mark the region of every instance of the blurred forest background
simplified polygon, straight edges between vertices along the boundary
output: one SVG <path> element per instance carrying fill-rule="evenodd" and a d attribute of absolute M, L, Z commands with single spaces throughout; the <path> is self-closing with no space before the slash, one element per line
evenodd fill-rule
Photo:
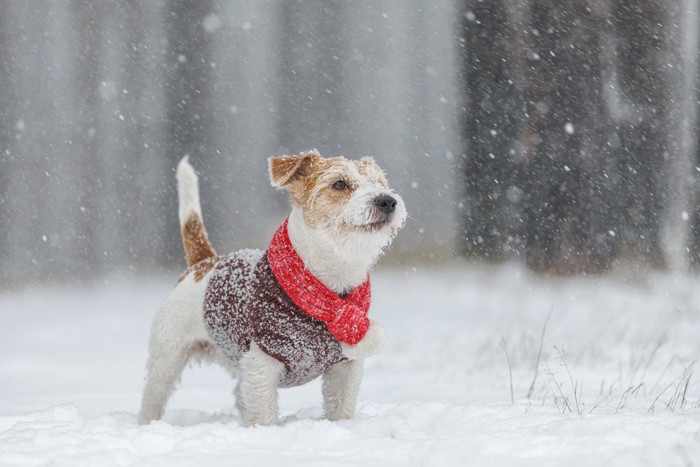
<path fill-rule="evenodd" d="M 440 261 L 459 256 L 522 261 L 537 271 L 560 274 L 602 272 L 622 263 L 684 270 L 700 262 L 699 154 L 699 0 L 358 0 L 182 0 L 176 1 L 0 0 L 0 287 L 22 286 L 37 280 L 63 280 L 131 270 L 146 273 L 183 265 L 177 219 L 173 167 L 186 154 L 200 172 L 204 217 L 218 251 L 254 246 L 262 248 L 288 209 L 287 197 L 268 186 L 266 157 L 317 148 L 324 155 L 375 156 L 406 201 L 411 217 L 389 256 L 402 264 Z"/>

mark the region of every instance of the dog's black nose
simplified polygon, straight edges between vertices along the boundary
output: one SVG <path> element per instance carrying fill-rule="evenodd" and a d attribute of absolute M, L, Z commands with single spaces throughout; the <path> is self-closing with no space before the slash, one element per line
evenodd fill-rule
<path fill-rule="evenodd" d="M 374 198 L 374 203 L 378 210 L 386 214 L 390 214 L 394 212 L 396 207 L 397 203 L 396 199 L 388 195 L 381 195 Z"/>

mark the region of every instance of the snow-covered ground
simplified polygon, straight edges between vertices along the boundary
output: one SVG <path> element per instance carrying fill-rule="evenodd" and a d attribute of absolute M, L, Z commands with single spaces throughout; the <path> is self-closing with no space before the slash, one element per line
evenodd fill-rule
<path fill-rule="evenodd" d="M 599 278 L 543 279 L 518 267 L 458 264 L 447 267 L 378 271 L 374 276 L 374 301 L 371 315 L 386 328 L 388 339 L 384 349 L 367 363 L 356 419 L 338 422 L 323 421 L 319 382 L 281 392 L 281 425 L 274 427 L 243 428 L 233 407 L 232 382 L 218 367 L 190 368 L 169 406 L 164 420 L 142 428 L 135 423 L 142 386 L 150 321 L 160 300 L 165 296 L 175 278 L 120 279 L 73 287 L 50 287 L 0 295 L 0 466 L 122 466 L 314 465 L 557 466 L 684 466 L 700 464 L 700 385 L 694 364 L 700 353 L 700 279 L 688 276 L 656 275 L 623 279 Z"/>

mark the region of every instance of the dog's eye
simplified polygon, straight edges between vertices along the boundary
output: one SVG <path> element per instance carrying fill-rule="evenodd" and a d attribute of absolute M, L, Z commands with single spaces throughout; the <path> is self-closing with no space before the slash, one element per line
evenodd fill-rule
<path fill-rule="evenodd" d="M 341 191 L 347 189 L 348 185 L 347 184 L 344 180 L 338 180 L 333 183 L 332 188 L 335 190 Z"/>

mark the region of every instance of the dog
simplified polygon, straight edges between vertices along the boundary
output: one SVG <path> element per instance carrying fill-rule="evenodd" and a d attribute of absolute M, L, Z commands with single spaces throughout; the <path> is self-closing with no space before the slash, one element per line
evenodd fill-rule
<path fill-rule="evenodd" d="M 291 200 L 291 212 L 275 233 L 266 251 L 243 250 L 219 257 L 209 242 L 200 207 L 198 177 L 186 157 L 178 163 L 177 174 L 180 226 L 188 267 L 155 316 L 150 335 L 146 382 L 138 419 L 140 425 L 162 418 L 166 403 L 188 362 L 195 359 L 219 363 L 239 380 L 235 390 L 237 408 L 245 425 L 275 425 L 278 421 L 277 388 L 297 386 L 321 376 L 325 416 L 332 421 L 354 417 L 364 359 L 376 353 L 384 340 L 383 328 L 366 318 L 371 295 L 369 272 L 403 226 L 407 215 L 403 199 L 390 189 L 384 171 L 368 156 L 356 162 L 340 156 L 325 158 L 314 150 L 297 155 L 268 158 L 271 186 L 287 191 Z"/>

